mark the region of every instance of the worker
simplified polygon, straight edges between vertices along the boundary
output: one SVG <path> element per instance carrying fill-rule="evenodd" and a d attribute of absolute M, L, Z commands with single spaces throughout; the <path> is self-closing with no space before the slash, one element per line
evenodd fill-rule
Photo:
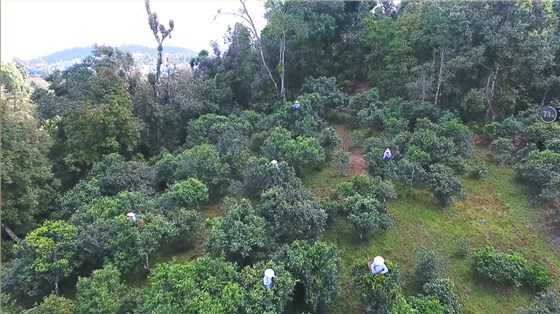
<path fill-rule="evenodd" d="M 296 109 L 300 108 L 300 103 L 296 100 L 294 104 L 293 103 L 292 108 Z"/>
<path fill-rule="evenodd" d="M 271 163 L 271 164 L 275 166 L 278 171 L 279 169 L 278 162 L 276 160 L 272 160 Z"/>
<path fill-rule="evenodd" d="M 384 262 L 384 258 L 380 256 L 376 256 L 373 261 L 373 262 L 370 267 L 371 272 L 374 274 L 379 274 L 383 275 L 385 274 L 389 271 Z"/>
<path fill-rule="evenodd" d="M 127 220 L 133 222 L 137 222 L 137 218 L 135 213 L 131 212 L 127 213 Z"/>
<path fill-rule="evenodd" d="M 275 279 L 275 275 L 273 270 L 271 269 L 266 269 L 264 273 L 264 277 L 262 279 L 263 285 L 267 288 L 272 288 L 273 284 L 273 280 Z"/>
<path fill-rule="evenodd" d="M 388 160 L 392 158 L 392 154 L 389 148 L 386 148 L 385 152 L 384 150 L 383 158 L 384 160 Z"/>

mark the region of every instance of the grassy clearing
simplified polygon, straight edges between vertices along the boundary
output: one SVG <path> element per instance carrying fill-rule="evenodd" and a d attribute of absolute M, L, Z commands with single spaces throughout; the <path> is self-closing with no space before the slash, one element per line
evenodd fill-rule
<path fill-rule="evenodd" d="M 336 243 L 341 250 L 346 268 L 356 259 L 365 262 L 379 254 L 401 265 L 406 271 L 405 294 L 413 295 L 419 292 L 419 288 L 414 282 L 414 250 L 423 247 L 438 248 L 446 258 L 446 275 L 454 280 L 462 299 L 463 313 L 512 313 L 518 307 L 526 304 L 532 299 L 532 293 L 523 289 L 515 289 L 486 284 L 479 282 L 471 276 L 469 258 L 461 259 L 452 257 L 457 241 L 462 238 L 467 238 L 472 249 L 488 244 L 505 251 L 520 251 L 528 261 L 538 261 L 550 270 L 558 285 L 559 281 L 560 257 L 552 250 L 545 232 L 542 227 L 543 220 L 529 200 L 526 188 L 514 181 L 512 170 L 499 168 L 489 163 L 489 173 L 486 179 L 479 181 L 468 178 L 461 178 L 468 198 L 447 209 L 438 208 L 429 192 L 399 187 L 399 198 L 389 203 L 389 212 L 395 222 L 395 227 L 386 233 L 375 236 L 368 243 L 360 243 L 350 224 L 342 218 L 336 218 L 323 237 L 325 241 Z M 331 309 L 332 313 L 359 313 L 359 305 L 354 300 L 354 293 L 350 280 L 350 274 L 345 273 L 341 295 Z M 477 151 L 478 158 L 482 157 L 483 151 Z"/>

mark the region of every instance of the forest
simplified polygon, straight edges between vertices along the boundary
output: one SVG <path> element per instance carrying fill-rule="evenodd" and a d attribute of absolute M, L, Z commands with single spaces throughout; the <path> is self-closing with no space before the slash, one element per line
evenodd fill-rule
<path fill-rule="evenodd" d="M 265 1 L 266 26 L 259 32 L 243 0 L 236 11 L 217 14 L 234 16 L 238 22 L 212 44 L 213 51 L 201 50 L 186 68 L 168 69 L 161 56 L 178 20 L 161 21 L 157 14 L 157 4 L 145 0 L 146 24 L 137 30 L 152 33 L 158 53 L 157 72 L 144 76 L 137 71 L 131 54 L 111 46 L 96 45 L 92 54 L 68 69 L 30 78 L 20 60 L 1 65 L 1 313 L 44 313 L 328 313 L 431 314 L 488 313 L 551 314 L 560 312 L 560 122 L 544 123 L 537 113 L 545 104 L 560 108 L 560 2 L 551 0 L 483 1 Z M 373 274 L 369 265 L 377 255 L 383 257 L 388 274 Z M 264 286 L 266 269 L 275 271 L 271 289 Z"/>

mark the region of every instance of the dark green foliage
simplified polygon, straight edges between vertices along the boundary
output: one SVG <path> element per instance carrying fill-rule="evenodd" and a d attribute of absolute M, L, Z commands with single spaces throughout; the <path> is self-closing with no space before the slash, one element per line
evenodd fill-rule
<path fill-rule="evenodd" d="M 303 188 L 301 181 L 296 175 L 294 168 L 289 166 L 286 162 L 278 162 L 277 167 L 272 164 L 270 160 L 263 157 L 250 157 L 242 174 L 242 181 L 240 184 L 240 189 L 241 191 L 250 195 L 257 195 L 272 187 L 277 186 L 288 188 L 290 187 Z"/>
<path fill-rule="evenodd" d="M 320 242 L 311 245 L 301 241 L 294 241 L 284 253 L 285 266 L 295 278 L 299 279 L 305 290 L 305 302 L 315 313 L 322 313 L 326 311 L 328 305 L 338 296 L 343 266 L 339 251 L 334 245 Z"/>
<path fill-rule="evenodd" d="M 336 78 L 332 77 L 329 78 L 325 77 L 320 77 L 316 78 L 311 77 L 306 79 L 302 86 L 301 93 L 304 94 L 316 94 L 321 98 L 313 104 L 313 109 L 319 116 L 324 117 L 328 116 L 326 110 L 336 110 L 344 107 L 347 102 L 347 96 L 345 93 L 341 92 L 337 84 Z"/>
<path fill-rule="evenodd" d="M 489 170 L 488 171 L 488 166 L 483 162 L 479 162 L 471 168 L 470 176 L 479 180 L 480 180 L 484 179 L 487 175 Z"/>
<path fill-rule="evenodd" d="M 327 154 L 328 154 L 332 153 L 337 146 L 341 143 L 341 141 L 335 131 L 332 127 L 327 127 L 322 129 L 320 133 L 318 135 L 319 142 L 321 146 L 325 149 Z"/>
<path fill-rule="evenodd" d="M 179 247 L 183 247 L 193 245 L 197 237 L 198 233 L 203 227 L 203 220 L 200 214 L 194 210 L 190 210 L 180 209 L 170 215 L 171 222 L 174 228 L 175 228 L 175 232 L 171 232 L 171 235 L 175 235 L 175 237 L 165 240 L 165 242 L 175 244 Z"/>
<path fill-rule="evenodd" d="M 504 167 L 513 154 L 514 148 L 513 144 L 511 140 L 507 138 L 498 138 L 492 142 L 494 153 L 492 154 L 492 158 L 500 167 Z"/>
<path fill-rule="evenodd" d="M 386 259 L 385 263 L 389 270 L 389 273 L 385 275 L 373 275 L 369 269 L 367 263 L 363 261 L 355 262 L 350 269 L 350 273 L 353 274 L 353 283 L 356 289 L 357 294 L 357 298 L 365 307 L 366 313 L 390 313 L 390 309 L 402 296 L 401 283 L 402 285 L 402 271 L 397 265 Z"/>
<path fill-rule="evenodd" d="M 358 111 L 363 109 L 370 108 L 371 105 L 379 102 L 379 96 L 375 88 L 367 91 L 361 92 L 354 95 L 350 96 L 349 101 L 349 107 L 354 110 Z"/>
<path fill-rule="evenodd" d="M 455 285 L 450 279 L 446 278 L 439 278 L 428 282 L 423 286 L 423 290 L 428 296 L 436 298 L 445 309 L 445 314 L 452 314 L 460 312 L 460 299 L 456 292 Z"/>
<path fill-rule="evenodd" d="M 220 139 L 221 136 L 228 131 L 232 131 L 234 130 L 248 137 L 252 134 L 252 127 L 250 123 L 242 117 L 232 116 L 223 116 L 212 114 L 206 114 L 189 123 L 187 130 L 187 143 L 191 146 L 199 145 L 205 143 L 216 145 Z"/>
<path fill-rule="evenodd" d="M 193 178 L 189 178 L 189 179 L 179 182 L 171 186 L 167 192 L 162 197 L 167 198 L 174 202 L 177 207 L 181 207 L 191 209 L 200 207 L 198 206 L 208 200 L 208 189 L 202 182 L 198 180 Z"/>
<path fill-rule="evenodd" d="M 533 151 L 516 166 L 516 171 L 518 178 L 528 183 L 533 184 L 537 187 L 542 189 L 545 186 L 550 182 L 556 179 L 560 174 L 558 170 L 549 166 L 560 164 L 560 154 L 554 152 L 549 150 L 543 151 Z"/>
<path fill-rule="evenodd" d="M 444 269 L 443 258 L 439 252 L 431 249 L 422 248 L 417 250 L 415 259 L 416 263 L 415 268 L 415 274 L 417 282 L 423 285 L 424 284 L 430 281 L 437 279 L 441 277 Z"/>
<path fill-rule="evenodd" d="M 428 187 L 433 193 L 434 195 L 442 204 L 447 205 L 451 204 L 456 199 L 463 199 L 465 196 L 462 187 L 461 182 L 453 175 L 453 171 L 447 166 L 440 164 L 435 164 L 430 167 L 430 172 L 425 180 Z"/>
<path fill-rule="evenodd" d="M 351 182 L 342 182 L 337 186 L 333 196 L 336 198 L 344 198 L 357 195 L 364 197 L 371 197 L 378 200 L 389 199 L 395 199 L 397 196 L 394 185 L 389 181 L 380 180 L 380 178 L 372 178 L 362 175 L 357 175 L 352 177 Z"/>
<path fill-rule="evenodd" d="M 480 277 L 494 282 L 511 285 L 517 287 L 523 285 L 527 285 L 537 290 L 546 288 L 552 284 L 550 276 L 547 270 L 542 266 L 536 263 L 529 266 L 527 261 L 518 253 L 505 253 L 497 251 L 493 248 L 487 246 L 476 251 L 473 255 L 472 269 L 475 274 Z"/>
<path fill-rule="evenodd" d="M 2 155 L 1 162 L 1 190 L 2 224 L 8 226 L 19 236 L 23 236 L 37 225 L 39 213 L 44 215 L 51 206 L 56 196 L 55 191 L 59 184 L 53 175 L 52 166 L 47 155 L 51 146 L 51 141 L 47 133 L 43 130 L 22 110 L 11 111 L 6 105 L 6 100 L 3 93 L 0 108 L 0 137 Z"/>
<path fill-rule="evenodd" d="M 3 291 L 3 292 L 0 296 L 1 300 L 0 307 L 2 309 L 2 313 L 7 314 L 19 314 L 23 312 L 23 310 L 19 304 L 17 303 L 17 299 L 13 298 L 10 294 L 5 291 Z M 5 278 L 2 279 L 5 280 Z M 4 274 L 3 277 L 5 276 Z"/>
<path fill-rule="evenodd" d="M 181 264 L 159 264 L 154 271 L 150 279 L 150 284 L 146 290 L 145 302 L 143 306 L 143 311 L 167 313 L 233 313 L 240 312 L 251 313 L 282 312 L 286 305 L 291 299 L 290 295 L 295 283 L 294 279 L 281 265 L 271 262 L 261 263 L 238 272 L 234 264 L 218 259 L 203 257 L 189 263 Z M 266 289 L 261 282 L 263 272 L 267 267 L 271 267 L 275 270 L 276 280 L 272 289 Z"/>
<path fill-rule="evenodd" d="M 53 291 L 58 294 L 61 281 L 73 273 L 80 262 L 77 258 L 78 238 L 78 228 L 62 221 L 50 221 L 46 220 L 42 226 L 29 233 L 24 240 L 16 245 L 16 258 L 5 265 L 2 281 L 3 290 L 22 292 L 30 296 L 44 296 Z"/>
<path fill-rule="evenodd" d="M 252 155 L 249 149 L 249 139 L 240 132 L 235 130 L 227 131 L 219 137 L 219 140 L 216 146 L 222 160 L 230 165 L 232 176 L 238 177 L 247 165 L 248 160 Z"/>
<path fill-rule="evenodd" d="M 46 313 L 59 314 L 72 314 L 76 313 L 76 302 L 67 298 L 51 294 L 43 299 L 42 303 L 28 310 L 20 312 L 22 314 L 42 314 Z M 94 312 L 87 312 L 90 313 L 96 313 Z"/>
<path fill-rule="evenodd" d="M 411 69 L 415 62 L 410 41 L 407 38 L 407 32 L 404 27 L 399 27 L 396 20 L 389 18 L 379 19 L 375 19 L 371 14 L 361 19 L 361 31 L 359 37 L 359 45 L 363 51 L 362 57 L 364 58 L 363 66 L 368 78 L 379 91 L 380 95 L 385 98 L 396 97 L 404 94 L 407 77 Z"/>
<path fill-rule="evenodd" d="M 75 313 L 128 313 L 133 311 L 136 307 L 134 298 L 137 291 L 123 284 L 120 279 L 120 272 L 115 266 L 108 264 L 103 269 L 95 270 L 92 274 L 90 278 L 79 278 L 77 286 Z"/>
<path fill-rule="evenodd" d="M 558 138 L 560 135 L 560 127 L 557 123 L 552 124 L 534 123 L 527 128 L 527 139 L 536 144 L 538 148 L 544 146 L 544 143 L 552 139 Z"/>
<path fill-rule="evenodd" d="M 236 281 L 238 275 L 236 271 L 235 265 L 224 261 L 205 257 L 186 264 L 158 264 L 154 270 L 150 279 L 150 284 L 146 290 L 144 310 L 150 312 L 173 313 L 205 313 L 238 312 L 243 301 L 243 290 Z"/>
<path fill-rule="evenodd" d="M 349 160 L 350 154 L 351 156 L 350 152 L 343 151 L 339 151 L 334 154 L 333 159 L 335 166 L 334 166 L 336 170 L 339 175 L 343 175 L 346 174 L 350 167 Z"/>
<path fill-rule="evenodd" d="M 223 192 L 225 188 L 227 188 L 229 182 L 230 167 L 221 161 L 219 155 L 214 146 L 207 144 L 202 144 L 185 151 L 178 156 L 178 163 L 177 168 L 173 176 L 175 180 L 183 180 L 190 177 L 195 178 L 201 181 L 209 188 L 210 194 Z"/>
<path fill-rule="evenodd" d="M 494 248 L 488 246 L 474 251 L 473 258 L 472 269 L 475 274 L 483 278 L 499 283 L 507 284 L 518 287 L 522 285 L 525 274 L 527 261 L 519 254 L 517 253 L 508 254 L 496 251 Z"/>
<path fill-rule="evenodd" d="M 420 295 L 418 296 L 409 298 L 409 302 L 410 306 L 414 309 L 414 313 L 423 314 L 445 314 L 446 312 L 445 307 L 440 303 L 438 299 L 432 296 L 424 296 Z"/>
<path fill-rule="evenodd" d="M 537 263 L 532 263 L 527 269 L 525 275 L 525 280 L 524 284 L 530 287 L 535 290 L 539 291 L 544 290 L 552 285 L 553 281 L 547 269 L 541 265 Z"/>
<path fill-rule="evenodd" d="M 103 69 L 95 79 L 99 81 L 94 88 L 104 96 L 97 99 L 89 99 L 68 110 L 58 125 L 58 132 L 56 138 L 57 148 L 62 149 L 61 153 L 63 165 L 73 171 L 81 171 L 89 169 L 94 163 L 101 160 L 104 155 L 112 153 L 117 153 L 130 157 L 140 141 L 141 124 L 133 114 L 130 100 L 126 93 L 124 81 L 113 74 L 107 69 Z"/>
<path fill-rule="evenodd" d="M 286 186 L 288 187 L 274 187 L 264 192 L 261 196 L 261 202 L 259 206 L 259 213 L 265 218 L 268 227 L 270 227 L 276 239 L 281 242 L 286 243 L 290 243 L 298 239 L 310 242 L 314 242 L 324 230 L 326 222 L 327 216 L 326 212 L 320 207 L 320 203 L 312 197 L 301 187 Z"/>
<path fill-rule="evenodd" d="M 560 312 L 560 297 L 557 292 L 553 290 L 549 290 L 539 294 L 535 299 L 533 303 L 529 306 L 524 308 L 519 308 L 517 311 L 518 314 L 552 314 Z"/>
<path fill-rule="evenodd" d="M 88 174 L 88 178 L 98 178 L 101 195 L 113 196 L 123 191 L 136 191 L 150 195 L 155 193 L 156 185 L 156 171 L 145 163 L 141 161 L 126 161 L 121 155 L 113 153 L 103 157 L 101 161 L 96 163 Z"/>
<path fill-rule="evenodd" d="M 319 137 L 321 131 L 328 126 L 319 116 L 313 108 L 323 101 L 320 95 L 316 94 L 308 94 L 297 98 L 301 106 L 297 109 L 292 107 L 293 103 L 285 103 L 280 106 L 275 113 L 265 118 L 265 120 L 259 123 L 262 128 L 263 122 L 267 121 L 268 127 L 264 129 L 269 130 L 275 126 L 279 126 L 291 132 L 293 136 Z"/>
<path fill-rule="evenodd" d="M 444 122 L 441 126 L 441 135 L 451 138 L 454 142 L 457 149 L 457 153 L 460 157 L 467 158 L 471 156 L 474 150 L 474 144 L 473 133 L 467 126 L 460 123 L 457 119 L 453 119 Z"/>
<path fill-rule="evenodd" d="M 224 254 L 228 261 L 235 262 L 242 266 L 249 264 L 253 261 L 261 259 L 270 250 L 273 245 L 273 241 L 266 227 L 265 219 L 257 215 L 248 199 L 243 199 L 238 202 L 233 199 L 229 198 L 224 201 L 224 206 L 225 216 L 217 218 L 212 222 L 212 230 L 205 242 L 205 247 L 212 255 L 217 256 Z"/>
<path fill-rule="evenodd" d="M 90 267 L 101 267 L 104 261 L 110 261 L 123 272 L 135 272 L 141 264 L 146 264 L 146 256 L 154 252 L 165 242 L 174 244 L 178 242 L 183 246 L 194 242 L 192 238 L 201 227 L 201 219 L 199 214 L 191 210 L 179 209 L 175 207 L 158 209 L 158 200 L 137 192 L 122 192 L 117 195 L 97 198 L 78 207 L 68 220 L 79 227 L 78 245 L 81 260 L 85 261 Z M 128 212 L 135 212 L 138 218 L 138 223 L 127 221 L 125 217 Z"/>
<path fill-rule="evenodd" d="M 454 252 L 454 256 L 461 258 L 467 257 L 470 253 L 470 247 L 469 240 L 466 238 L 460 238 L 456 243 Z"/>
<path fill-rule="evenodd" d="M 2 85 L 5 91 L 17 99 L 20 98 L 20 99 L 28 95 L 30 90 L 28 83 L 26 82 L 26 78 L 27 74 L 23 71 L 20 71 L 16 65 L 12 63 L 8 63 L 2 62 L 1 65 L 2 71 L 0 75 L 0 85 Z"/>
<path fill-rule="evenodd" d="M 360 195 L 357 195 L 346 198 L 342 204 L 342 212 L 346 214 L 348 219 L 351 221 L 354 227 L 359 234 L 361 238 L 370 238 L 375 233 L 381 230 L 387 230 L 393 226 L 393 222 L 387 214 L 382 212 L 381 203 L 372 197 L 364 197 Z"/>
<path fill-rule="evenodd" d="M 273 313 L 283 313 L 292 299 L 293 291 L 296 284 L 296 280 L 288 270 L 280 263 L 269 260 L 255 263 L 253 266 L 244 267 L 240 272 L 240 284 L 245 294 L 245 297 L 241 312 L 250 314 Z M 276 276 L 272 289 L 266 289 L 263 285 L 262 280 L 264 269 L 273 269 Z"/>
<path fill-rule="evenodd" d="M 281 128 L 277 128 L 272 131 L 269 137 L 265 140 L 261 149 L 264 156 L 272 160 L 286 161 L 289 165 L 294 167 L 298 172 L 309 166 L 313 167 L 322 168 L 326 157 L 325 151 L 321 146 L 317 138 L 299 136 L 293 139 L 290 132 Z"/>

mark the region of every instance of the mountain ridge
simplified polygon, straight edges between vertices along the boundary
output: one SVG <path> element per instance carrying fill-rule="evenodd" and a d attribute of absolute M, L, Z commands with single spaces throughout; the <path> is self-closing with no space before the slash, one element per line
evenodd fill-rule
<path fill-rule="evenodd" d="M 63 61 L 69 61 L 74 59 L 87 57 L 94 50 L 94 45 L 84 47 L 75 47 L 62 50 L 40 57 L 27 60 L 27 63 L 43 62 L 52 63 Z M 127 45 L 123 45 L 117 46 L 118 49 L 130 52 L 130 53 L 157 54 L 157 49 L 153 47 L 149 47 L 135 44 L 129 44 Z M 192 56 L 196 55 L 195 51 L 186 48 L 174 46 L 167 46 L 163 49 L 164 53 L 181 54 Z"/>

